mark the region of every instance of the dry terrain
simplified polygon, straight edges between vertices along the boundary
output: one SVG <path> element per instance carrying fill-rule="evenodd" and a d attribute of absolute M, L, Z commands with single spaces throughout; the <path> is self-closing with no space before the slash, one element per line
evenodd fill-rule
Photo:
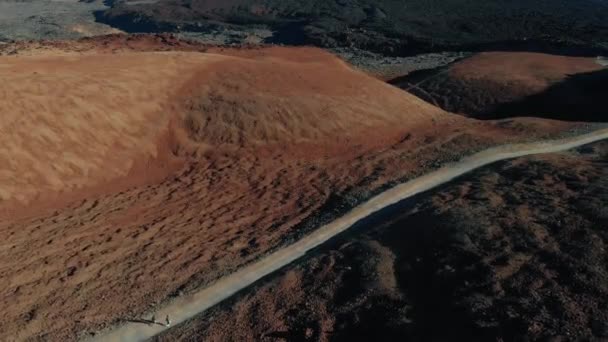
<path fill-rule="evenodd" d="M 403 77 L 394 78 L 390 82 L 448 111 L 483 119 L 492 119 L 516 116 L 534 116 L 565 120 L 594 121 L 606 121 L 608 118 L 605 114 L 605 98 L 608 93 L 608 72 L 595 57 L 574 57 L 522 52 L 484 52 L 445 67 L 411 73 Z"/>
<path fill-rule="evenodd" d="M 208 312 L 157 337 L 155 341 L 350 341 L 354 340 L 415 341 L 554 341 L 573 340 L 604 341 L 608 336 L 608 265 L 606 251 L 608 244 L 608 180 L 608 142 L 600 142 L 568 152 L 527 157 L 497 163 L 474 172 L 440 188 L 407 201 L 339 238 L 302 260 Z"/>
<path fill-rule="evenodd" d="M 119 30 L 103 24 L 95 22 L 94 12 L 107 9 L 102 0 L 0 0 L 0 42 L 15 40 L 46 39 L 70 39 L 98 35 L 120 32 Z"/>
<path fill-rule="evenodd" d="M 0 124 L 0 232 L 4 238 L 0 248 L 0 305 L 4 308 L 0 325 L 0 340 L 75 340 L 131 318 L 137 318 L 158 305 L 200 287 L 289 242 L 348 209 L 382 189 L 475 150 L 497 144 L 556 135 L 580 125 L 532 119 L 481 122 L 450 114 L 409 94 L 349 67 L 344 61 L 315 48 L 271 48 L 227 49 L 180 42 L 165 36 L 113 36 L 73 42 L 11 44 L 1 47 Z"/>

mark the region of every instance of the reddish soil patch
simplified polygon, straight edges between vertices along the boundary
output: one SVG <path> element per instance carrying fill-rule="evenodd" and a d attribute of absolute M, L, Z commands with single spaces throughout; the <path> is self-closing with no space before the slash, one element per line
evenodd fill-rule
<path fill-rule="evenodd" d="M 478 118 L 491 119 L 518 116 L 534 116 L 565 120 L 606 121 L 604 113 L 608 74 L 593 58 L 571 57 L 532 53 L 521 53 L 492 52 L 481 53 L 445 68 L 418 72 L 388 81 L 448 111 Z"/>
<path fill-rule="evenodd" d="M 285 269 L 271 279 L 257 285 L 224 304 L 157 337 L 157 341 L 203 340 L 208 341 L 308 341 L 397 340 L 434 341 L 463 340 L 505 341 L 540 340 L 605 340 L 608 336 L 608 269 L 606 260 L 608 212 L 605 204 L 608 200 L 608 143 L 602 142 L 567 153 L 520 158 L 486 167 L 428 194 L 424 194 L 403 204 L 386 217 L 376 219 L 322 248 L 315 254 Z"/>
<path fill-rule="evenodd" d="M 160 303 L 204 285 L 289 242 L 385 187 L 489 145 L 556 134 L 576 125 L 536 120 L 515 120 L 489 124 L 451 115 L 395 88 L 355 70 L 326 52 L 311 48 L 219 49 L 198 53 L 206 47 L 157 36 L 126 37 L 121 35 L 75 42 L 31 43 L 7 47 L 5 51 L 16 51 L 17 57 L 2 57 L 2 93 L 7 94 L 3 117 L 0 156 L 13 164 L 1 170 L 0 232 L 5 237 L 0 252 L 0 277 L 5 285 L 0 292 L 4 316 L 0 323 L 0 339 L 74 340 L 128 318 L 136 318 Z M 176 51 L 157 53 L 177 46 Z"/>

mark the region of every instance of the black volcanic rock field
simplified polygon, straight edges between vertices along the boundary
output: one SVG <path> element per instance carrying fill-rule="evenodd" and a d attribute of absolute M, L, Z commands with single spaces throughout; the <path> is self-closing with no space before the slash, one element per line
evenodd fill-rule
<path fill-rule="evenodd" d="M 237 27 L 243 28 L 266 27 L 275 32 L 266 42 L 290 44 L 309 44 L 325 47 L 354 47 L 391 55 L 405 55 L 424 51 L 465 50 L 501 50 L 505 49 L 555 51 L 588 54 L 606 50 L 608 46 L 608 5 L 605 1 L 583 0 L 576 1 L 562 0 L 517 0 L 508 2 L 495 0 L 480 1 L 466 0 L 327 0 L 163 0 L 148 2 L 132 2 L 128 0 L 108 1 L 113 7 L 97 13 L 97 19 L 127 32 L 198 31 L 220 30 Z"/>
<path fill-rule="evenodd" d="M 608 143 L 602 142 L 565 153 L 529 157 L 498 163 L 475 172 L 437 190 L 420 196 L 394 209 L 392 215 L 362 226 L 270 279 L 209 312 L 158 337 L 156 341 L 194 340 L 327 341 L 381 340 L 448 341 L 529 341 L 602 340 L 608 337 L 608 229 L 608 167 Z"/>

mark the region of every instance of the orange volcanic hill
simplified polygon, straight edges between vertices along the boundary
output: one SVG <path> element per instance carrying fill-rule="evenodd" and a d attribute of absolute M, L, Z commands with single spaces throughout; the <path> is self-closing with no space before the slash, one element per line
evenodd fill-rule
<path fill-rule="evenodd" d="M 274 48 L 266 50 L 259 56 L 224 56 L 209 68 L 194 73 L 183 93 L 186 98 L 187 109 L 185 120 L 192 139 L 215 146 L 227 144 L 244 147 L 272 143 L 295 143 L 307 141 L 325 144 L 351 137 L 360 136 L 374 130 L 392 130 L 397 124 L 401 128 L 411 128 L 443 117 L 444 112 L 408 94 L 353 69 L 337 58 L 323 51 L 309 48 L 291 49 Z"/>
<path fill-rule="evenodd" d="M 492 119 L 517 116 L 533 116 L 564 120 L 585 121 L 604 121 L 608 119 L 604 114 L 604 98 L 608 88 L 608 70 L 604 69 L 594 58 L 561 56 L 536 53 L 512 52 L 487 52 L 478 54 L 447 67 L 429 71 L 416 72 L 407 76 L 394 79 L 390 82 L 448 111 L 483 119 Z"/>
<path fill-rule="evenodd" d="M 163 36 L 116 36 L 72 42 L 20 43 L 0 46 L 0 155 L 0 232 L 4 238 L 0 252 L 0 305 L 4 313 L 0 323 L 0 340 L 82 340 L 129 319 L 140 319 L 172 299 L 194 291 L 301 237 L 384 189 L 487 146 L 558 134 L 577 125 L 535 119 L 484 122 L 446 113 L 416 97 L 354 69 L 327 52 L 311 48 L 223 48 L 198 45 Z"/>
<path fill-rule="evenodd" d="M 98 184 L 136 172 L 140 180 L 172 166 L 167 154 L 185 149 L 189 152 L 221 147 L 247 147 L 266 144 L 303 143 L 326 144 L 375 131 L 389 134 L 422 125 L 443 117 L 443 112 L 412 96 L 354 70 L 338 59 L 320 50 L 303 48 L 294 50 L 277 48 L 239 56 L 181 52 L 151 52 L 116 54 L 42 55 L 15 58 L 3 56 L 0 71 L 2 100 L 0 130 L 0 165 L 0 200 L 29 200 L 45 192 L 61 192 Z"/>

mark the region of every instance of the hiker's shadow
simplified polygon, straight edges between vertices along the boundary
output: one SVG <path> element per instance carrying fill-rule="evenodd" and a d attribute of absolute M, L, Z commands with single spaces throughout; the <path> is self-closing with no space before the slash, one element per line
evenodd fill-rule
<path fill-rule="evenodd" d="M 137 319 L 127 319 L 123 320 L 126 322 L 133 323 L 139 323 L 148 325 L 152 325 L 156 324 L 165 327 L 166 325 L 160 322 L 155 321 L 153 320 L 143 319 L 139 319 L 135 318 Z"/>

